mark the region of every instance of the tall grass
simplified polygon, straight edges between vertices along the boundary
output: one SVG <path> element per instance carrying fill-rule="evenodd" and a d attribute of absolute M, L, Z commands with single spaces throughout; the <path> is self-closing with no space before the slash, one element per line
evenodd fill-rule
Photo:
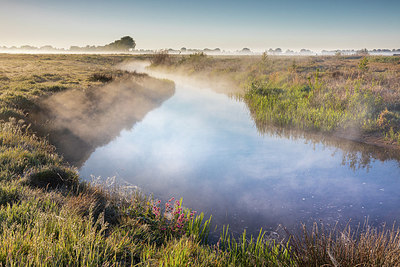
<path fill-rule="evenodd" d="M 246 235 L 246 231 L 244 231 L 241 237 L 237 239 L 232 235 L 229 234 L 229 226 L 223 228 L 223 232 L 221 233 L 221 237 L 218 243 L 219 248 L 228 252 L 227 255 L 229 262 L 235 266 L 289 266 L 294 265 L 291 253 L 291 249 L 288 244 L 282 244 L 275 240 L 267 240 L 264 233 L 261 228 L 257 237 L 250 236 L 249 240 Z"/>
<path fill-rule="evenodd" d="M 252 82 L 244 98 L 251 112 L 253 117 L 258 124 L 270 124 L 278 126 L 292 127 L 309 130 L 316 130 L 326 132 L 330 132 L 351 127 L 356 127 L 360 129 L 371 127 L 371 121 L 375 121 L 382 107 L 382 102 L 378 96 L 374 96 L 367 90 L 355 88 L 341 97 L 335 94 L 328 88 L 318 81 L 318 73 L 315 73 L 316 79 L 308 84 L 296 84 L 278 83 L 269 81 L 265 82 Z"/>
<path fill-rule="evenodd" d="M 296 265 L 303 266 L 400 266 L 400 230 L 394 227 L 387 229 L 385 226 L 380 230 L 371 227 L 366 224 L 353 230 L 349 225 L 342 230 L 336 228 L 332 229 L 326 229 L 321 225 L 315 223 L 310 231 L 307 227 L 303 225 L 303 235 L 294 236 L 291 242 L 294 257 Z"/>
<path fill-rule="evenodd" d="M 212 217 L 211 215 L 210 218 L 206 220 L 204 220 L 204 213 L 200 213 L 200 215 L 196 216 L 196 217 L 189 221 L 187 228 L 187 235 L 192 237 L 202 243 L 207 244 L 210 230 L 210 225 Z"/>
<path fill-rule="evenodd" d="M 155 66 L 163 64 L 168 64 L 170 60 L 170 55 L 169 55 L 167 50 L 162 50 L 156 53 L 151 57 L 150 61 L 153 66 Z"/>

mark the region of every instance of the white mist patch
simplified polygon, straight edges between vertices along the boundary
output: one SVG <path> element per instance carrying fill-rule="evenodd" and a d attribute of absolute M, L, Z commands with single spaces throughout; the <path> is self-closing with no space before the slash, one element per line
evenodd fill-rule
<path fill-rule="evenodd" d="M 134 124 L 142 119 L 151 110 L 157 107 L 174 93 L 174 85 L 170 82 L 160 81 L 146 76 L 136 74 L 121 79 L 100 87 L 83 90 L 69 90 L 54 94 L 39 103 L 40 109 L 31 114 L 31 118 L 48 133 L 51 140 L 61 154 L 72 164 L 80 166 L 92 152 L 96 148 L 110 142 L 124 129 L 130 129 Z"/>
<path fill-rule="evenodd" d="M 221 77 L 216 78 L 212 78 L 208 75 L 200 74 L 196 73 L 196 74 L 189 77 L 186 73 L 176 70 L 172 73 L 166 68 L 158 67 L 154 69 L 150 67 L 150 61 L 142 61 L 134 60 L 129 62 L 120 64 L 118 67 L 123 70 L 130 71 L 143 72 L 160 79 L 166 79 L 173 80 L 177 84 L 183 85 L 185 87 L 194 87 L 197 89 L 211 89 L 212 91 L 224 94 L 231 96 L 241 91 L 237 84 L 228 79 L 224 79 Z"/>

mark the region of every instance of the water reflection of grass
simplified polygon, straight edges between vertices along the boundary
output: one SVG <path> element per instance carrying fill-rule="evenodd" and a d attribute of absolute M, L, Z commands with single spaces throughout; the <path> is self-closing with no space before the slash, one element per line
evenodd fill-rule
<path fill-rule="evenodd" d="M 282 137 L 293 140 L 297 140 L 300 139 L 312 144 L 319 144 L 336 149 L 335 153 L 341 153 L 342 157 L 342 164 L 345 165 L 354 170 L 362 168 L 370 169 L 371 163 L 376 159 L 382 161 L 393 160 L 400 161 L 400 155 L 397 149 L 381 147 L 371 144 L 367 144 L 360 142 L 354 142 L 333 134 L 321 133 L 309 131 L 304 131 L 296 129 L 276 126 L 268 124 L 256 124 L 258 131 L 264 134 L 274 136 Z"/>

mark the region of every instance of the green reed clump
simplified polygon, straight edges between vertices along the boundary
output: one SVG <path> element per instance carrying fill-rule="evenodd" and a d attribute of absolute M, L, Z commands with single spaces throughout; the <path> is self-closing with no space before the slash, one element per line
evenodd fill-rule
<path fill-rule="evenodd" d="M 291 249 L 288 243 L 283 244 L 279 243 L 275 240 L 269 239 L 271 240 L 266 239 L 265 233 L 261 229 L 257 237 L 250 236 L 250 238 L 246 237 L 246 231 L 244 231 L 241 237 L 237 239 L 229 234 L 229 226 L 223 228 L 223 232 L 221 233 L 221 237 L 218 243 L 218 247 L 223 251 L 226 251 L 229 264 L 236 266 L 290 266 L 294 264 L 291 253 Z"/>
<path fill-rule="evenodd" d="M 211 215 L 208 220 L 204 220 L 204 213 L 199 213 L 201 214 L 194 217 L 194 218 L 189 220 L 186 229 L 187 236 L 189 236 L 198 241 L 204 244 L 207 244 L 210 230 L 210 226 L 212 217 Z"/>
<path fill-rule="evenodd" d="M 364 72 L 368 71 L 369 68 L 368 64 L 369 62 L 368 57 L 363 57 L 360 61 L 358 65 L 358 69 Z"/>
<path fill-rule="evenodd" d="M 211 247 L 202 245 L 198 242 L 189 237 L 184 236 L 184 237 L 178 239 L 174 239 L 165 244 L 160 247 L 158 247 L 153 244 L 148 244 L 143 248 L 138 266 L 229 266 L 228 258 L 226 256 L 226 252 L 220 251 Z"/>
<path fill-rule="evenodd" d="M 149 244 L 145 246 L 141 254 L 141 264 L 138 266 L 158 265 L 165 266 L 295 266 L 295 262 L 291 257 L 291 251 L 284 245 L 279 244 L 274 241 L 265 240 L 265 233 L 261 231 L 257 239 L 250 238 L 246 238 L 246 233 L 244 232 L 241 238 L 237 239 L 228 234 L 228 228 L 224 228 L 223 232 L 219 241 L 216 245 L 208 246 L 203 245 L 191 237 L 185 236 L 179 239 L 174 239 L 158 248 L 155 244 Z"/>

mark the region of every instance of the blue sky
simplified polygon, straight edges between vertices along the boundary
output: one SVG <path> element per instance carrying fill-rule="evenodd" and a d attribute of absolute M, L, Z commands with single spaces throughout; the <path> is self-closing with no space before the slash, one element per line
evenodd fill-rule
<path fill-rule="evenodd" d="M 137 48 L 148 48 L 152 49 L 188 47 L 193 48 L 217 48 L 234 50 L 246 47 L 256 50 L 262 50 L 270 48 L 295 49 L 307 48 L 316 50 L 342 48 L 400 48 L 400 1 L 383 0 L 379 1 L 360 0 L 350 1 L 335 0 L 303 1 L 285 0 L 265 1 L 228 1 L 206 0 L 202 1 L 154 0 L 142 1 L 130 0 L 98 1 L 18 0 L 0 0 L 0 45 L 8 46 L 29 44 L 39 46 L 49 44 L 58 47 L 69 47 L 70 45 L 105 44 L 126 35 L 132 36 L 137 41 Z"/>

